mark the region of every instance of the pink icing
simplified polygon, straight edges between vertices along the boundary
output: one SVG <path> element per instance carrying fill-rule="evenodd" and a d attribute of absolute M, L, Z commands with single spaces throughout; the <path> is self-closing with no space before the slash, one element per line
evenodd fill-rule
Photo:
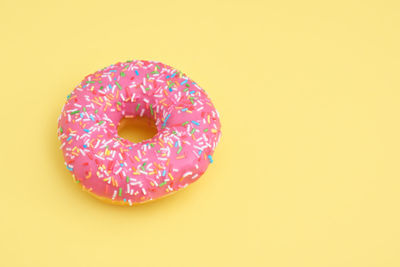
<path fill-rule="evenodd" d="M 183 188 L 195 181 L 204 173 L 212 159 L 212 155 L 220 137 L 220 123 L 218 114 L 204 90 L 184 74 L 171 67 L 159 62 L 135 60 L 112 65 L 86 77 L 69 96 L 60 116 L 58 134 L 67 167 L 82 186 L 96 195 L 118 201 L 122 201 L 130 205 L 158 198 Z M 133 143 L 118 136 L 117 127 L 122 117 L 135 117 L 137 116 L 153 118 L 158 132 L 153 138 L 137 143 Z"/>

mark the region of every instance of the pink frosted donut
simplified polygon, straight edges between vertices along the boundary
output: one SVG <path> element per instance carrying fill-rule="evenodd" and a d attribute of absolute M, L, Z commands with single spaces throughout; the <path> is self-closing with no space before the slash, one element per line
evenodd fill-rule
<path fill-rule="evenodd" d="M 184 188 L 198 179 L 212 162 L 212 156 L 220 137 L 220 123 L 218 114 L 204 90 L 182 72 L 159 62 L 134 60 L 109 66 L 86 77 L 68 97 L 58 121 L 58 134 L 67 169 L 72 172 L 75 181 L 81 185 L 83 189 L 103 200 L 122 205 L 132 205 L 160 198 Z M 123 117 L 151 117 L 155 122 L 158 132 L 153 138 L 137 143 L 133 143 L 118 136 L 117 127 Z"/>

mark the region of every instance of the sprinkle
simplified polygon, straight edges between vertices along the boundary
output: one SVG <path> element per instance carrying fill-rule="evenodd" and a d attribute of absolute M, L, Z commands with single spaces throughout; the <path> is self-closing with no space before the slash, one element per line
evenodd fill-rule
<path fill-rule="evenodd" d="M 161 183 L 160 182 L 159 187 L 165 186 L 164 185 L 168 182 L 166 181 L 165 181 Z"/>
<path fill-rule="evenodd" d="M 140 106 L 140 103 L 138 103 L 136 107 L 136 110 L 137 112 Z"/>
<path fill-rule="evenodd" d="M 196 125 L 199 126 L 201 124 L 197 122 L 192 120 L 191 122 Z"/>
<path fill-rule="evenodd" d="M 118 86 L 119 90 L 123 90 L 122 89 L 121 85 L 117 82 L 119 81 L 115 81 L 115 84 Z"/>
<path fill-rule="evenodd" d="M 70 112 L 71 115 L 75 115 L 73 114 L 81 113 L 79 112 L 81 111 L 78 110 Z"/>
<path fill-rule="evenodd" d="M 138 77 L 139 76 L 139 72 L 136 70 L 135 69 L 135 73 Z"/>
<path fill-rule="evenodd" d="M 153 115 L 153 111 L 152 104 L 150 104 L 150 109 L 151 115 Z"/>
<path fill-rule="evenodd" d="M 206 156 L 208 157 L 210 163 L 213 163 L 213 160 L 211 155 Z"/>
<path fill-rule="evenodd" d="M 68 166 L 65 167 L 70 171 L 74 171 L 72 170 L 74 169 Z"/>
<path fill-rule="evenodd" d="M 190 122 L 188 121 L 184 121 L 186 122 L 182 123 L 182 126 L 184 126 Z"/>
<path fill-rule="evenodd" d="M 180 146 L 177 151 L 177 155 L 178 154 L 181 152 L 182 148 L 181 146 Z"/>
<path fill-rule="evenodd" d="M 169 119 L 170 115 L 171 114 L 168 114 L 165 119 L 162 126 L 165 127 L 168 119 Z"/>
<path fill-rule="evenodd" d="M 88 133 L 91 131 L 87 129 L 84 129 L 82 130 Z"/>
<path fill-rule="evenodd" d="M 122 196 L 122 188 L 120 186 L 118 195 L 121 196 Z"/>
<path fill-rule="evenodd" d="M 192 136 L 196 130 L 194 127 L 191 132 Z"/>
<path fill-rule="evenodd" d="M 182 85 L 188 82 L 188 79 L 187 79 L 183 81 L 179 84 Z"/>

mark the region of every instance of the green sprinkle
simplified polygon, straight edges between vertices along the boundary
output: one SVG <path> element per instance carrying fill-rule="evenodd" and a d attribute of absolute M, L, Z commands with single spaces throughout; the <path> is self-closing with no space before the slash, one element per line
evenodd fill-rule
<path fill-rule="evenodd" d="M 196 129 L 194 127 L 191 132 L 192 135 L 194 133 Z"/>
<path fill-rule="evenodd" d="M 159 184 L 159 188 L 160 187 L 164 186 L 167 182 L 165 180 L 164 182 Z"/>
<path fill-rule="evenodd" d="M 59 129 L 60 133 L 63 133 L 63 129 L 60 127 Z"/>
<path fill-rule="evenodd" d="M 81 112 L 78 110 L 74 111 L 73 111 L 70 113 L 71 115 L 76 114 Z"/>
<path fill-rule="evenodd" d="M 183 123 L 182 126 L 184 126 L 190 122 L 188 121 L 187 121 Z"/>
<path fill-rule="evenodd" d="M 96 82 L 94 81 L 88 81 L 86 82 L 87 84 L 92 83 L 92 84 Z"/>
<path fill-rule="evenodd" d="M 100 125 L 104 123 L 104 121 L 100 121 L 98 124 Z"/>
<path fill-rule="evenodd" d="M 125 76 L 125 73 L 124 72 L 120 72 L 120 76 L 123 77 Z"/>
<path fill-rule="evenodd" d="M 207 128 L 202 131 L 207 132 L 208 132 L 208 128 Z"/>
<path fill-rule="evenodd" d="M 83 111 L 86 112 L 86 107 L 83 107 Z"/>
<path fill-rule="evenodd" d="M 148 87 L 144 89 L 147 91 L 149 91 L 151 89 Z"/>
<path fill-rule="evenodd" d="M 152 104 L 150 104 L 150 109 L 151 115 L 153 115 L 153 111 Z"/>
<path fill-rule="evenodd" d="M 98 83 L 101 84 L 102 82 L 102 80 L 99 80 Z"/>
<path fill-rule="evenodd" d="M 159 150 L 157 150 L 157 153 L 161 153 L 161 151 Z"/>
<path fill-rule="evenodd" d="M 140 103 L 138 103 L 136 109 L 137 112 L 140 106 Z"/>
<path fill-rule="evenodd" d="M 120 90 L 122 90 L 122 88 L 118 82 L 119 81 L 115 81 L 116 86 L 117 85 Z"/>
<path fill-rule="evenodd" d="M 177 153 L 178 155 L 181 151 L 182 149 L 181 145 L 178 149 Z"/>
<path fill-rule="evenodd" d="M 129 183 L 130 179 L 128 175 L 126 178 L 127 183 Z"/>
<path fill-rule="evenodd" d="M 103 90 L 104 86 L 100 86 L 99 90 Z"/>
<path fill-rule="evenodd" d="M 152 147 L 156 146 L 152 143 L 150 143 L 150 146 Z"/>
<path fill-rule="evenodd" d="M 96 109 L 95 112 L 96 115 L 98 113 L 98 109 Z"/>
<path fill-rule="evenodd" d="M 122 196 L 122 188 L 120 186 L 119 191 L 119 196 Z"/>
<path fill-rule="evenodd" d="M 190 87 L 190 84 L 188 83 L 185 84 L 186 87 Z"/>
<path fill-rule="evenodd" d="M 183 91 L 185 92 L 189 90 L 189 88 L 185 88 Z"/>
<path fill-rule="evenodd" d="M 121 102 L 118 101 L 117 104 L 121 106 L 122 105 Z"/>

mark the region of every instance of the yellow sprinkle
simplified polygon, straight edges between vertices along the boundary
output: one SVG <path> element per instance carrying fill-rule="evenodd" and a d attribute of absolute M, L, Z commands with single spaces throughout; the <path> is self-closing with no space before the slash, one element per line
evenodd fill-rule
<path fill-rule="evenodd" d="M 172 177 L 171 173 L 168 173 L 168 174 L 172 181 L 173 179 L 174 181 L 173 175 Z"/>

